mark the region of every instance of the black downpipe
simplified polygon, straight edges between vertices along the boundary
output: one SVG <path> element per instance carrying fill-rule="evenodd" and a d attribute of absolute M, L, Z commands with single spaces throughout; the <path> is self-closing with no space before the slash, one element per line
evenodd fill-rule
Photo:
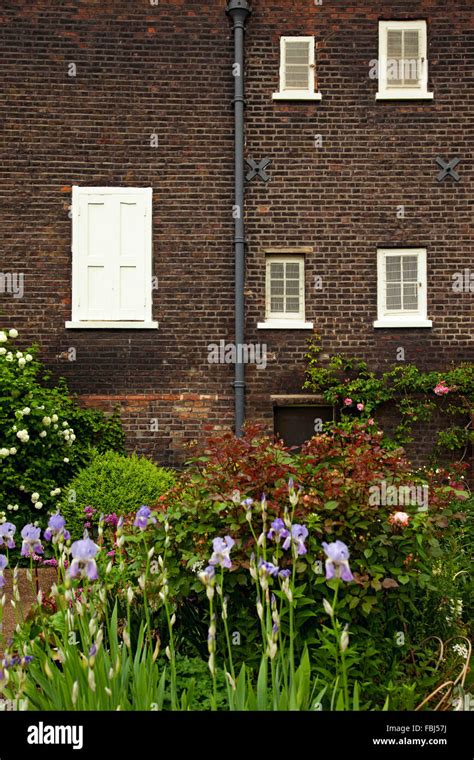
<path fill-rule="evenodd" d="M 234 81 L 234 108 L 235 124 L 234 128 L 235 150 L 235 189 L 234 212 L 235 225 L 234 234 L 235 268 L 235 333 L 236 355 L 234 387 L 235 399 L 235 433 L 238 437 L 242 437 L 242 429 L 245 419 L 245 372 L 243 360 L 244 328 L 245 313 L 244 294 L 245 262 L 244 194 L 244 109 L 245 105 L 244 92 L 244 44 L 245 22 L 251 12 L 250 3 L 246 0 L 228 0 L 226 12 L 232 19 L 234 36 L 234 63 L 233 67 Z"/>

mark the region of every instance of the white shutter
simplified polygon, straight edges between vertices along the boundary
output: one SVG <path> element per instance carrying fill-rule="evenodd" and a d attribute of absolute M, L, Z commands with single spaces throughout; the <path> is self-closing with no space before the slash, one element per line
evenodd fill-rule
<path fill-rule="evenodd" d="M 144 321 L 151 318 L 151 189 L 115 188 L 74 188 L 73 189 L 73 321 Z"/>

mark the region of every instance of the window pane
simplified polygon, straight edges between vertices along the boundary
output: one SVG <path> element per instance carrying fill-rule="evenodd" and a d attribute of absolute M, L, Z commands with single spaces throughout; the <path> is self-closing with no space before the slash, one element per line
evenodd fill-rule
<path fill-rule="evenodd" d="M 401 282 L 401 256 L 386 256 L 386 276 L 387 282 Z"/>
<path fill-rule="evenodd" d="M 285 87 L 288 89 L 301 89 L 305 90 L 308 89 L 309 81 L 309 69 L 308 65 L 302 66 L 291 66 L 287 65 L 285 71 Z"/>
<path fill-rule="evenodd" d="M 404 81 L 405 85 L 414 86 L 418 85 L 420 77 L 421 63 L 419 49 L 419 31 L 407 30 L 404 34 Z"/>
<path fill-rule="evenodd" d="M 405 283 L 403 287 L 403 306 L 405 310 L 418 310 L 418 283 Z"/>
<path fill-rule="evenodd" d="M 418 278 L 418 273 L 417 256 L 405 256 L 403 259 L 403 278 L 404 282 L 417 282 Z"/>
<path fill-rule="evenodd" d="M 401 310 L 402 306 L 401 291 L 401 286 L 399 283 L 387 284 L 386 297 L 386 306 L 387 310 Z"/>
<path fill-rule="evenodd" d="M 285 46 L 285 60 L 286 64 L 304 64 L 308 65 L 309 61 L 309 53 L 310 45 L 309 41 L 286 41 Z"/>
<path fill-rule="evenodd" d="M 396 87 L 402 84 L 401 76 L 400 72 L 401 68 L 401 62 L 403 55 L 403 34 L 401 30 L 389 30 L 387 33 L 387 69 L 386 71 L 387 85 Z"/>

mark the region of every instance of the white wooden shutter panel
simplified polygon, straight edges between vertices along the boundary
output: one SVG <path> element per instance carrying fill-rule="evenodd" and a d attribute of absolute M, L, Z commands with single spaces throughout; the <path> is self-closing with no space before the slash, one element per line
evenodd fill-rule
<path fill-rule="evenodd" d="M 80 195 L 78 210 L 78 234 L 73 254 L 76 260 L 75 275 L 77 279 L 76 295 L 79 320 L 106 320 L 112 318 L 113 303 L 111 286 L 113 275 L 112 262 L 116 243 L 115 239 L 113 198 L 102 195 Z"/>
<path fill-rule="evenodd" d="M 311 39 L 291 40 L 284 40 L 283 52 L 282 89 L 286 91 L 306 91 L 310 92 L 314 89 L 311 85 L 313 75 L 314 55 L 314 43 Z"/>
<path fill-rule="evenodd" d="M 151 316 L 151 189 L 96 188 L 73 188 L 73 320 L 82 321 L 144 321 Z"/>
<path fill-rule="evenodd" d="M 127 321 L 144 320 L 146 300 L 145 283 L 146 221 L 147 208 L 143 196 L 118 196 L 116 200 L 117 228 L 118 245 L 114 265 L 115 285 L 115 304 L 116 314 L 115 319 Z"/>

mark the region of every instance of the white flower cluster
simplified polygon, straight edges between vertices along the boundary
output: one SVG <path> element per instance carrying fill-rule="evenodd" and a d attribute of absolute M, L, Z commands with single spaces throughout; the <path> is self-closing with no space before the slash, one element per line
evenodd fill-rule
<path fill-rule="evenodd" d="M 16 511 L 19 509 L 19 505 L 17 504 L 11 505 L 13 504 L 8 504 L 7 507 L 8 510 L 12 511 Z"/>
<path fill-rule="evenodd" d="M 30 437 L 27 429 L 22 429 L 17 432 L 16 435 L 22 443 L 25 443 L 29 441 Z"/>
<path fill-rule="evenodd" d="M 13 352 L 7 350 L 4 346 L 0 345 L 0 356 L 5 356 L 5 360 L 9 362 L 13 362 L 15 358 L 17 359 L 19 368 L 23 368 L 27 362 L 31 362 L 34 357 L 30 354 L 24 354 L 20 351 L 17 351 L 14 356 Z M 9 338 L 13 339 L 18 337 L 18 331 L 13 328 L 8 331 L 8 335 L 4 330 L 0 330 L 0 344 L 7 342 Z"/>
<path fill-rule="evenodd" d="M 0 448 L 0 458 L 4 458 L 10 455 L 14 456 L 17 452 L 17 450 L 14 446 L 10 448 Z"/>
<path fill-rule="evenodd" d="M 0 512 L 0 524 L 2 524 L 7 521 L 6 514 L 3 510 L 1 511 Z"/>
<path fill-rule="evenodd" d="M 59 495 L 61 492 L 61 488 L 58 487 L 50 491 L 50 496 L 54 497 L 55 496 Z"/>
<path fill-rule="evenodd" d="M 454 644 L 452 647 L 453 652 L 460 656 L 464 659 L 468 659 L 468 650 L 466 645 L 460 644 Z"/>
<path fill-rule="evenodd" d="M 36 509 L 40 509 L 43 507 L 43 503 L 39 500 L 41 498 L 40 497 L 39 493 L 35 492 L 31 495 L 31 500 L 34 505 Z"/>
<path fill-rule="evenodd" d="M 63 421 L 63 430 L 59 430 L 59 435 L 63 435 L 64 439 L 68 446 L 71 446 L 76 438 L 73 428 L 70 428 L 67 421 Z"/>

